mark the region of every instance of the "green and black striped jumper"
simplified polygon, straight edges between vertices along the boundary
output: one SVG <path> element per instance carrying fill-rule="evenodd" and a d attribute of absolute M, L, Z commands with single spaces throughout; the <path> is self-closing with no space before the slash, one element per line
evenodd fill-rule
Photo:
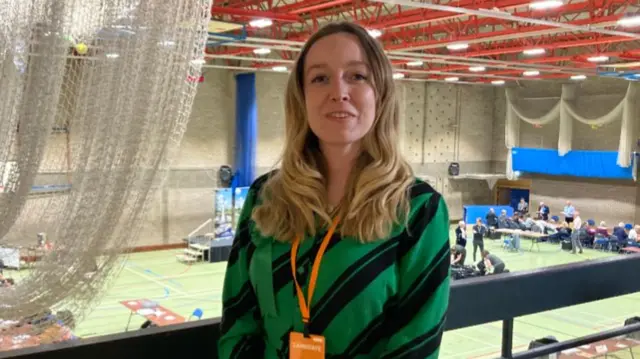
<path fill-rule="evenodd" d="M 438 356 L 448 304 L 450 283 L 449 276 L 450 254 L 448 232 L 449 221 L 447 208 L 440 194 L 424 181 L 416 180 L 411 189 L 411 208 L 408 228 L 396 225 L 388 239 L 366 244 L 359 243 L 355 239 L 334 234 L 330 241 L 321 263 L 315 292 L 311 305 L 310 333 L 324 336 L 326 340 L 326 358 L 358 359 L 371 358 L 434 359 Z M 250 216 L 261 186 L 267 179 L 266 175 L 255 181 L 251 187 L 240 218 L 236 236 L 228 262 L 223 292 L 223 314 L 218 348 L 220 358 L 271 358 L 289 359 L 289 331 L 303 332 L 302 318 L 292 277 L 290 258 L 291 244 L 278 242 L 261 236 Z M 305 294 L 313 260 L 326 233 L 325 229 L 315 236 L 302 241 L 297 258 L 297 278 Z"/>

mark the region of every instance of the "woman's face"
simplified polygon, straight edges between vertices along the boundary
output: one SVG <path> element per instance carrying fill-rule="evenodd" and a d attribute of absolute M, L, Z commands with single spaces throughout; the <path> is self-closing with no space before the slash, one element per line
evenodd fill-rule
<path fill-rule="evenodd" d="M 375 91 L 372 85 L 372 74 L 365 53 L 356 36 L 345 33 L 338 33 L 320 39 L 311 47 L 305 59 L 304 78 L 304 89 L 306 110 L 310 128 L 323 144 L 351 144 L 359 141 L 366 135 L 373 125 L 376 111 Z"/>

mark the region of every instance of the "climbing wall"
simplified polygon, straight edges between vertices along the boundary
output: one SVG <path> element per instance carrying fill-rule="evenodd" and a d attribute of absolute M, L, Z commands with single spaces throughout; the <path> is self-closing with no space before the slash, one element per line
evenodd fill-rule
<path fill-rule="evenodd" d="M 425 111 L 426 99 L 425 95 L 426 87 L 426 83 L 414 82 L 402 82 L 404 89 L 404 101 L 401 105 L 401 111 L 404 115 L 400 120 L 404 122 L 403 141 L 404 154 L 409 162 L 415 166 L 423 164 L 423 148 L 425 124 Z"/>
<path fill-rule="evenodd" d="M 426 92 L 426 128 L 424 132 L 423 153 L 425 163 L 448 163 L 456 160 L 455 146 L 456 142 L 458 104 L 457 99 L 457 89 L 455 85 L 428 84 Z"/>
<path fill-rule="evenodd" d="M 459 162 L 462 173 L 490 173 L 491 165 L 495 94 L 492 88 L 430 83 L 426 87 L 425 133 L 423 143 L 424 173 L 437 176 L 437 188 L 444 196 L 452 219 L 462 219 L 462 206 L 468 204 L 489 204 L 492 199 L 492 192 L 485 181 L 452 179 L 448 175 L 448 167 L 451 162 Z"/>
<path fill-rule="evenodd" d="M 491 161 L 492 156 L 493 114 L 494 116 L 495 92 L 492 88 L 477 86 L 458 86 L 457 101 L 459 105 L 458 127 L 457 156 L 457 160 L 461 162 L 475 162 L 486 163 Z M 476 168 L 480 164 L 474 163 L 471 171 L 487 171 L 482 168 Z"/>

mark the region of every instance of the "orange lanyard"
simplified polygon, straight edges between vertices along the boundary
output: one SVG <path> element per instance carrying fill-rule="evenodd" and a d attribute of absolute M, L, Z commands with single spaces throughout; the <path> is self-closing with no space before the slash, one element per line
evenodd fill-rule
<path fill-rule="evenodd" d="M 291 254 L 291 266 L 293 279 L 296 289 L 303 322 L 305 326 L 305 334 L 308 335 L 308 325 L 310 318 L 310 307 L 317 279 L 321 260 L 332 236 L 339 222 L 339 218 L 335 218 L 321 244 L 313 264 L 311 274 L 309 280 L 308 293 L 306 302 L 300 285 L 297 280 L 296 275 L 297 269 L 296 262 L 296 258 L 300 242 L 300 236 L 296 237 L 292 245 Z"/>

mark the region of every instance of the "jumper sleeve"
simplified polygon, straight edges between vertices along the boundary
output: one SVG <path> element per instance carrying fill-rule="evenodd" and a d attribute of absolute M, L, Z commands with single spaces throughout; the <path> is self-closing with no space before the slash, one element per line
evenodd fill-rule
<path fill-rule="evenodd" d="M 251 213 L 257 196 L 257 190 L 253 185 L 248 193 L 240 215 L 236 234 L 229 257 L 225 275 L 222 298 L 223 312 L 220 328 L 220 338 L 218 344 L 218 355 L 220 359 L 243 358 L 258 358 L 263 356 L 264 344 L 259 323 L 260 317 L 260 311 L 255 291 L 248 274 L 249 265 L 253 251 L 249 225 Z"/>
<path fill-rule="evenodd" d="M 435 192 L 429 194 L 423 205 L 409 224 L 410 237 L 404 244 L 403 254 L 398 263 L 399 287 L 398 297 L 392 308 L 392 314 L 387 324 L 389 329 L 388 340 L 383 356 L 386 359 L 396 358 L 409 359 L 434 359 L 438 357 L 448 307 L 450 283 L 450 251 L 448 235 L 449 231 L 449 217 L 446 205 L 440 194 Z"/>

